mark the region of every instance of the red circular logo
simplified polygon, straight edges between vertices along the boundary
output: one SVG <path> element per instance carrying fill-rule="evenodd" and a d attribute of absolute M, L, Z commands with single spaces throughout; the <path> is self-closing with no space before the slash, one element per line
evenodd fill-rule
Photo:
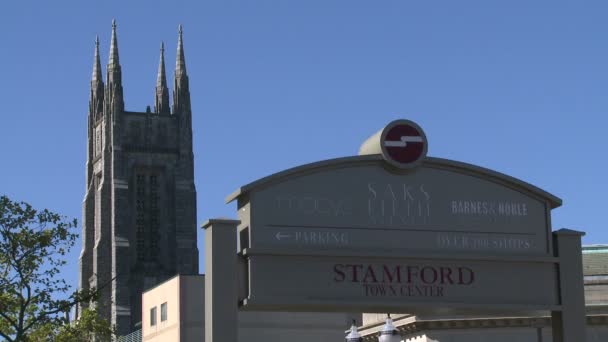
<path fill-rule="evenodd" d="M 396 166 L 408 168 L 416 165 L 426 155 L 427 149 L 427 142 L 425 134 L 418 125 L 408 120 L 398 120 L 390 123 L 383 131 L 381 138 L 381 147 L 384 158 L 390 163 Z"/>

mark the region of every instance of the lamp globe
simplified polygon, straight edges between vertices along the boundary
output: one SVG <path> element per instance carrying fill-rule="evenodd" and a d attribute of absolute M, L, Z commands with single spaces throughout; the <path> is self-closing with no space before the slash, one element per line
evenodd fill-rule
<path fill-rule="evenodd" d="M 397 329 L 396 329 L 390 316 L 388 313 L 385 324 L 383 328 L 380 332 L 379 338 L 379 342 L 401 342 L 402 340 L 400 335 Z"/>
<path fill-rule="evenodd" d="M 353 319 L 349 334 L 346 337 L 346 342 L 363 342 L 363 338 L 357 330 L 356 321 L 354 320 Z"/>

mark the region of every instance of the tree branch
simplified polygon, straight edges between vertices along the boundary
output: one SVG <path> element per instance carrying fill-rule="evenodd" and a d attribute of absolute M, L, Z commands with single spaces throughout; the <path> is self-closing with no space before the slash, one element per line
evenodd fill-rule
<path fill-rule="evenodd" d="M 65 312 L 75 305 L 87 301 L 87 302 L 98 295 L 100 291 L 113 282 L 118 276 L 117 274 L 116 276 L 98 288 L 92 293 L 83 298 L 76 298 L 68 303 L 57 308 L 53 310 L 47 311 L 42 313 L 31 321 L 23 330 L 26 331 L 33 326 L 44 319 L 45 317 L 63 312 Z"/>
<path fill-rule="evenodd" d="M 0 330 L 0 336 L 4 338 L 9 342 L 14 342 L 14 340 L 9 336 L 4 333 Z"/>
<path fill-rule="evenodd" d="M 16 322 L 12 320 L 12 318 L 5 313 L 6 312 L 0 311 L 0 316 L 6 320 L 7 320 L 10 325 L 14 328 L 15 328 L 16 330 L 17 326 Z M 1 330 L 0 332 L 1 334 Z"/>

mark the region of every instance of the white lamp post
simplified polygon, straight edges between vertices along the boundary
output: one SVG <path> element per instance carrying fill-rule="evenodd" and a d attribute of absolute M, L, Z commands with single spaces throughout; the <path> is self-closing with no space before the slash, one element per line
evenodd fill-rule
<path fill-rule="evenodd" d="M 357 321 L 353 320 L 349 334 L 346 337 L 346 342 L 363 342 L 363 339 L 357 330 L 356 322 Z"/>
<path fill-rule="evenodd" d="M 397 329 L 396 329 L 390 316 L 390 314 L 388 314 L 386 320 L 386 322 L 382 330 L 380 331 L 379 342 L 401 342 L 401 337 Z"/>

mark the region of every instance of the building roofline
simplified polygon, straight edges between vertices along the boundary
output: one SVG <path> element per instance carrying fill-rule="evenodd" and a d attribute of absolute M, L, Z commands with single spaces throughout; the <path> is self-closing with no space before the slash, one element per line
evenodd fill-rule
<path fill-rule="evenodd" d="M 604 253 L 608 253 L 608 244 L 594 244 L 590 245 L 583 245 L 582 248 L 582 253 L 585 254 Z"/>
<path fill-rule="evenodd" d="M 175 278 L 182 277 L 184 278 L 189 277 L 203 277 L 204 279 L 205 274 L 177 274 L 167 279 L 162 282 L 155 285 L 154 286 L 144 290 L 142 293 L 142 295 L 161 286 L 170 281 L 174 280 Z"/>

